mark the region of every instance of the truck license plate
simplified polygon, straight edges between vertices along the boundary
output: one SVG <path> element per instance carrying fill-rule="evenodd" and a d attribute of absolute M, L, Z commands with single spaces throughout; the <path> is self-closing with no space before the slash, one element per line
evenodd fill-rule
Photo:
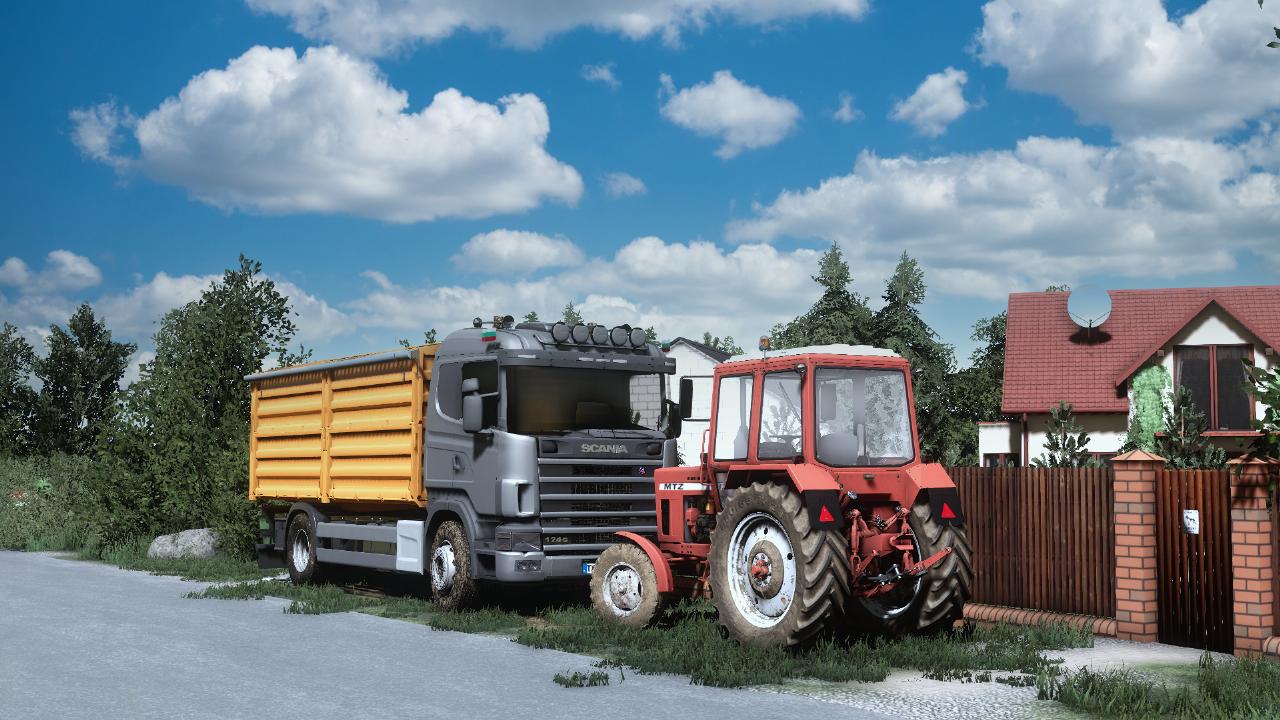
<path fill-rule="evenodd" d="M 586 575 L 590 575 L 593 571 L 596 563 L 592 562 L 584 561 L 582 564 L 582 574 Z"/>

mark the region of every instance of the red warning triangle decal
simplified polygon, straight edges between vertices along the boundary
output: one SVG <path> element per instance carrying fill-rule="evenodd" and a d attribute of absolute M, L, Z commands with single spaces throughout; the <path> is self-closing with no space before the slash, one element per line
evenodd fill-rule
<path fill-rule="evenodd" d="M 957 516 L 955 512 L 948 503 L 944 501 L 941 509 L 940 516 L 943 519 L 955 519 Z"/>
<path fill-rule="evenodd" d="M 827 507 L 823 505 L 818 518 L 819 522 L 826 523 L 834 522 L 834 517 Z"/>

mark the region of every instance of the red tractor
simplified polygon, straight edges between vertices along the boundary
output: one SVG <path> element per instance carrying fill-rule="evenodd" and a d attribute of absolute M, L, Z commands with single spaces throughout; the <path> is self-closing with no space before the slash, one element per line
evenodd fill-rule
<path fill-rule="evenodd" d="M 927 632 L 950 627 L 962 614 L 972 576 L 971 555 L 957 488 L 942 466 L 921 462 L 908 361 L 889 351 L 861 346 L 836 345 L 776 351 L 761 359 L 726 362 L 715 369 L 711 418 L 699 466 L 663 468 L 654 473 L 657 522 L 656 540 L 626 532 L 599 556 L 591 575 L 592 602 L 601 617 L 639 627 L 652 623 L 663 603 L 682 597 L 711 597 L 729 634 L 743 644 L 799 646 L 839 623 L 873 635 Z M 688 418 L 690 387 L 681 387 L 681 414 Z"/>

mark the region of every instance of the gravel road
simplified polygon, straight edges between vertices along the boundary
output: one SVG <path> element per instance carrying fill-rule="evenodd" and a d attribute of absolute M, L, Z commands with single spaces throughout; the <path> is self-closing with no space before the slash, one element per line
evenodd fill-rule
<path fill-rule="evenodd" d="M 37 718 L 248 718 L 263 720 L 382 717 L 400 720 L 486 718 L 615 718 L 693 716 L 702 719 L 889 718 L 889 714 L 795 695 L 691 686 L 684 677 L 626 675 L 626 681 L 605 687 L 565 689 L 550 680 L 557 671 L 591 669 L 592 657 L 524 647 L 502 638 L 437 631 L 419 625 L 354 613 L 309 616 L 282 614 L 286 602 L 271 598 L 261 601 L 188 600 L 182 595 L 205 585 L 35 553 L 0 552 L 0 715 L 9 720 Z"/>

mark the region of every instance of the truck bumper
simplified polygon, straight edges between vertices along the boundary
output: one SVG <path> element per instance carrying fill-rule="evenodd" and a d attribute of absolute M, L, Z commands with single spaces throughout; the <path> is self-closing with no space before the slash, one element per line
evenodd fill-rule
<path fill-rule="evenodd" d="M 541 552 L 508 552 L 500 551 L 495 553 L 495 571 L 497 580 L 504 582 L 535 582 L 545 580 L 588 580 L 590 576 L 583 572 L 584 563 L 594 563 L 596 555 L 566 555 L 547 556 Z"/>

